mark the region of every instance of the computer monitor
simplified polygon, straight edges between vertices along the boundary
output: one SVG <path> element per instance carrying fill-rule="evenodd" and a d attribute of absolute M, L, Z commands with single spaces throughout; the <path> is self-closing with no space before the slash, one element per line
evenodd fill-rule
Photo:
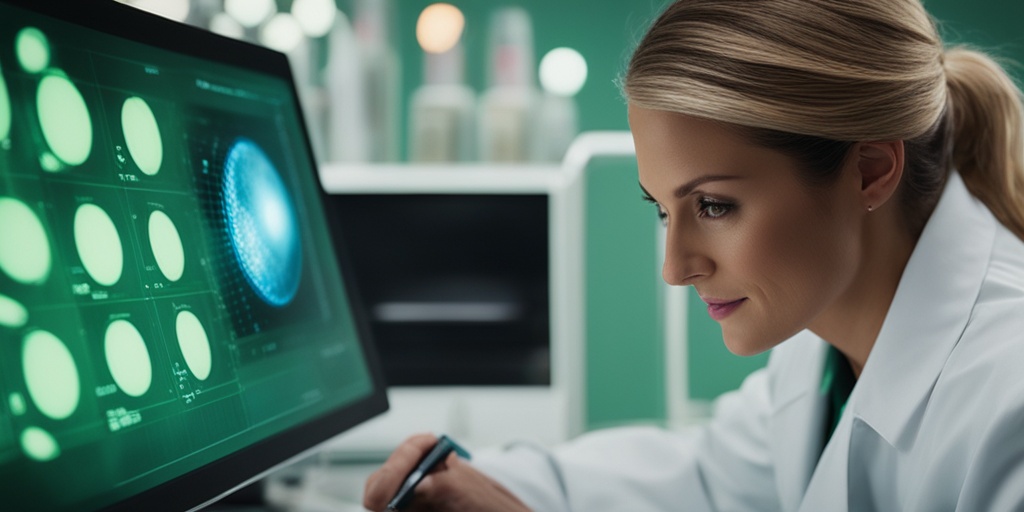
<path fill-rule="evenodd" d="M 4 0 L 0 2 L 0 508 L 7 510 L 186 509 L 203 505 L 344 430 L 388 409 L 382 380 L 344 261 L 336 255 L 325 221 L 324 201 L 285 56 L 191 28 L 106 0 Z"/>
<path fill-rule="evenodd" d="M 580 203 L 560 165 L 471 164 L 371 165 L 333 163 L 321 166 L 321 180 L 336 210 L 328 222 L 345 230 L 353 244 L 352 267 L 361 283 L 373 283 L 360 290 L 389 386 L 389 412 L 352 430 L 328 446 L 329 455 L 353 461 L 385 456 L 408 435 L 425 430 L 450 433 L 471 447 L 494 446 L 517 440 L 552 445 L 582 432 L 585 416 L 583 331 L 583 295 L 580 232 Z"/>

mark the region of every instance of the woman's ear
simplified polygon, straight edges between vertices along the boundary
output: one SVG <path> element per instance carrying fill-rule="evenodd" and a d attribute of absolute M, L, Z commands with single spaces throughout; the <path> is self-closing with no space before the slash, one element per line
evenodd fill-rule
<path fill-rule="evenodd" d="M 853 149 L 854 164 L 861 180 L 860 196 L 865 210 L 872 211 L 887 203 L 895 192 L 901 180 L 904 167 L 904 145 L 902 140 L 889 141 L 860 142 L 855 145 Z"/>

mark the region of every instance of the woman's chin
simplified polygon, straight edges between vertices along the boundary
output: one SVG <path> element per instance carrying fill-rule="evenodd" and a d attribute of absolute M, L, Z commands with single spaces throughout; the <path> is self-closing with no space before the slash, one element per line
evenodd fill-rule
<path fill-rule="evenodd" d="M 729 329 L 723 328 L 723 340 L 726 347 L 733 354 L 739 356 L 752 356 L 760 354 L 772 348 L 783 340 L 777 340 L 769 339 L 763 336 L 751 336 L 747 334 L 731 333 Z"/>

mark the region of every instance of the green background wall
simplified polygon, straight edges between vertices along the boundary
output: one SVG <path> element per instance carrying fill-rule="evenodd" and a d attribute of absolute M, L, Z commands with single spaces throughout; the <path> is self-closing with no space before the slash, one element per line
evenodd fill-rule
<path fill-rule="evenodd" d="M 588 424 L 591 428 L 632 421 L 662 421 L 665 417 L 664 366 L 657 279 L 660 275 L 654 250 L 656 225 L 651 207 L 639 201 L 635 162 L 614 159 L 594 163 L 587 182 L 587 378 Z M 511 2 L 472 0 L 447 0 L 464 11 L 467 21 L 465 40 L 468 83 L 479 92 L 485 89 L 487 30 L 490 14 L 504 5 L 521 5 L 532 15 L 537 59 L 555 47 L 568 46 L 578 50 L 589 63 L 588 81 L 577 97 L 581 130 L 628 130 L 624 103 L 615 84 L 636 41 L 666 2 L 662 0 L 522 0 Z M 925 5 L 939 21 L 946 42 L 968 42 L 1017 63 L 1024 61 L 1024 0 L 926 0 Z M 764 363 L 765 357 L 741 358 L 730 355 L 722 345 L 717 324 L 710 320 L 696 297 L 691 295 L 688 317 L 689 332 L 690 392 L 697 399 L 709 399 L 737 386 L 743 376 Z M 396 43 L 402 63 L 402 114 L 406 116 L 409 98 L 422 79 L 422 55 L 413 36 L 418 13 L 431 2 L 424 0 L 395 0 Z M 1020 65 L 1009 63 L 1010 72 L 1019 80 L 1024 74 Z M 350 0 L 339 0 L 339 7 L 351 14 Z M 405 126 L 401 130 L 404 152 Z"/>

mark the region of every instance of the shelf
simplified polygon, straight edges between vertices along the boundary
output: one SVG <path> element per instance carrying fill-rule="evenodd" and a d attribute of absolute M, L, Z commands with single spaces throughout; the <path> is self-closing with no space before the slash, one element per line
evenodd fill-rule
<path fill-rule="evenodd" d="M 435 164 L 367 164 L 325 163 L 320 166 L 320 178 L 325 190 L 330 193 L 372 193 L 377 192 L 400 193 L 541 193 L 560 188 L 567 182 L 568 178 L 560 164 L 503 164 L 499 163 Z"/>

